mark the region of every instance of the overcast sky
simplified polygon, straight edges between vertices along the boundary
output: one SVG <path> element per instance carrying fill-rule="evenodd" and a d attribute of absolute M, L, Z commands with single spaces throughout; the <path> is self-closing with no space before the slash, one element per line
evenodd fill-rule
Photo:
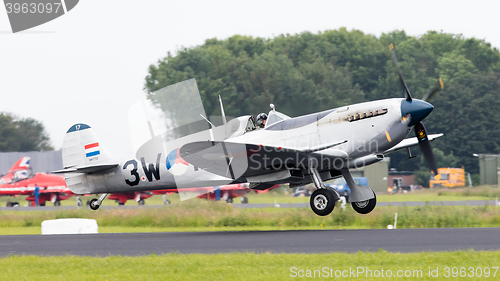
<path fill-rule="evenodd" d="M 97 0 L 82 0 L 74 9 L 64 16 L 24 32 L 12 34 L 5 7 L 0 7 L 0 111 L 12 113 L 23 118 L 30 117 L 42 122 L 51 138 L 52 144 L 56 149 L 60 149 L 66 131 L 75 123 L 85 123 L 91 126 L 111 153 L 120 154 L 132 152 L 127 120 L 129 107 L 144 93 L 143 88 L 148 66 L 166 55 L 167 51 L 174 52 L 182 46 L 190 47 L 202 44 L 209 38 L 223 39 L 238 34 L 269 38 L 284 33 L 294 34 L 306 31 L 315 32 L 343 27 L 360 30 L 377 36 L 395 30 L 405 30 L 408 35 L 419 36 L 430 30 L 442 31 L 486 40 L 496 47 L 500 47 L 499 1 L 301 1 L 183 1 L 143 0 L 139 1 Z"/>

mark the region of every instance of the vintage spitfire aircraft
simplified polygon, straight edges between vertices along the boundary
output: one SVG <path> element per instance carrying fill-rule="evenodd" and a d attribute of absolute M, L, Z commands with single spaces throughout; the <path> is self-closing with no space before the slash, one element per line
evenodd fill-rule
<path fill-rule="evenodd" d="M 362 214 L 370 213 L 376 205 L 376 194 L 367 186 L 355 184 L 349 170 L 382 161 L 387 153 L 406 148 L 411 158 L 410 146 L 419 145 L 432 171 L 437 175 L 437 169 L 429 142 L 443 134 L 427 135 L 422 121 L 433 110 L 433 106 L 426 101 L 444 87 L 440 79 L 436 87 L 427 93 L 422 100 L 414 99 L 410 93 L 398 64 L 392 43 L 390 47 L 404 92 L 404 98 L 395 98 L 350 105 L 292 118 L 275 110 L 273 104 L 264 128 L 257 128 L 251 115 L 227 120 L 220 100 L 222 116 L 219 125 L 214 125 L 216 119 L 206 117 L 196 84 L 193 79 L 172 85 L 150 94 L 148 98 L 163 114 L 159 123 L 148 121 L 144 128 L 149 128 L 148 140 L 138 149 L 134 158 L 122 159 L 111 156 L 104 148 L 90 127 L 85 124 L 74 124 L 67 132 L 63 145 L 63 163 L 65 168 L 57 172 L 65 174 L 68 187 L 76 194 L 103 194 L 99 199 L 94 198 L 89 206 L 96 211 L 108 193 L 113 193 L 169 189 L 194 188 L 229 184 L 250 183 L 250 189 L 263 190 L 274 185 L 288 183 L 291 187 L 314 183 L 317 189 L 311 196 L 310 206 L 317 215 L 325 216 L 331 213 L 339 196 L 335 190 L 325 187 L 324 181 L 343 176 L 352 191 L 348 199 L 354 210 Z M 159 125 L 165 129 L 157 135 L 151 128 Z M 405 139 L 413 127 L 417 137 Z M 181 200 L 187 199 L 180 192 Z"/>

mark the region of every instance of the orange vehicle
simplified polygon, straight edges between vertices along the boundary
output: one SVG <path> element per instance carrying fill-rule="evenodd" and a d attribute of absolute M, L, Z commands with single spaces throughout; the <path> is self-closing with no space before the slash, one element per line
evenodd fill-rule
<path fill-rule="evenodd" d="M 429 183 L 430 188 L 437 187 L 449 187 L 447 188 L 461 187 L 465 186 L 465 173 L 463 168 L 438 168 L 438 176 L 431 175 L 431 179 Z"/>

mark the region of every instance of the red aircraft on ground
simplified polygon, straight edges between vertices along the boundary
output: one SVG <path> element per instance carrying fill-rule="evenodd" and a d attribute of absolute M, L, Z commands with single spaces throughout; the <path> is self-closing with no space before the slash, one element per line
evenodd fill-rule
<path fill-rule="evenodd" d="M 233 203 L 233 198 L 243 196 L 242 203 L 248 203 L 248 199 L 244 196 L 251 191 L 247 184 L 233 184 L 231 185 L 225 185 L 217 187 L 218 188 L 213 187 L 187 188 L 156 190 L 149 192 L 141 192 L 117 193 L 113 193 L 108 196 L 108 199 L 116 201 L 119 205 L 124 205 L 129 200 L 133 200 L 140 205 L 144 205 L 145 204 L 144 200 L 154 195 L 163 195 L 163 200 L 166 204 L 170 204 L 170 201 L 165 196 L 170 194 L 182 192 L 188 192 L 201 193 L 196 197 L 204 199 L 213 200 L 222 199 L 229 203 Z M 217 191 L 217 189 L 221 190 Z"/>
<path fill-rule="evenodd" d="M 162 194 L 166 195 L 174 193 L 184 192 L 188 192 L 201 193 L 196 197 L 209 200 L 224 200 L 228 203 L 233 203 L 233 198 L 236 198 L 242 196 L 242 203 L 248 203 L 248 199 L 245 195 L 252 191 L 247 183 L 242 184 L 223 185 L 218 187 L 185 188 L 170 190 L 160 190 L 152 191 L 153 194 Z M 164 197 L 165 204 L 169 203 L 167 199 Z"/>
<path fill-rule="evenodd" d="M 242 203 L 248 203 L 248 199 L 245 195 L 252 191 L 248 186 L 248 184 L 234 184 L 232 185 L 225 185 L 217 187 L 186 188 L 163 190 L 158 190 L 147 192 L 114 193 L 109 195 L 108 199 L 116 201 L 119 205 L 124 205 L 129 200 L 135 200 L 140 206 L 145 204 L 144 200 L 154 195 L 164 195 L 163 200 L 167 205 L 171 202 L 164 196 L 171 194 L 182 192 L 188 192 L 201 193 L 196 197 L 209 200 L 224 200 L 229 203 L 233 203 L 233 198 L 243 196 Z"/>
<path fill-rule="evenodd" d="M 17 161 L 7 173 L 0 177 L 0 196 L 8 196 L 27 195 L 29 196 L 25 199 L 30 202 L 30 206 L 36 206 L 34 192 L 37 185 L 39 188 L 39 206 L 45 206 L 46 201 L 52 202 L 55 206 L 59 206 L 61 200 L 65 200 L 74 195 L 67 187 L 64 177 L 58 175 L 54 175 L 41 173 L 33 173 L 29 166 L 30 157 L 23 157 Z"/>

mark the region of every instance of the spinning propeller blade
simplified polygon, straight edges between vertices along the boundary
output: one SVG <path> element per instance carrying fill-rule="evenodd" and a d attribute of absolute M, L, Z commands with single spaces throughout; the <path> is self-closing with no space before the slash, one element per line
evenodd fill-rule
<path fill-rule="evenodd" d="M 422 100 L 426 101 L 430 100 L 433 96 L 435 94 L 440 91 L 444 88 L 444 85 L 442 81 L 441 76 L 438 81 L 438 82 L 435 87 L 427 92 L 422 99 Z"/>
<path fill-rule="evenodd" d="M 419 145 L 422 151 L 427 163 L 430 168 L 434 173 L 434 176 L 438 174 L 437 170 L 437 166 L 435 160 L 430 142 L 427 136 L 427 132 L 426 132 L 424 124 L 420 122 L 413 128 L 415 129 L 415 133 L 419 143 Z"/>
<path fill-rule="evenodd" d="M 390 50 L 395 64 L 399 75 L 400 81 L 402 85 L 403 90 L 407 101 L 411 101 L 412 99 L 412 97 L 408 87 L 406 83 L 402 72 L 399 66 L 397 57 L 394 49 L 394 45 L 391 43 L 389 46 L 389 50 Z"/>

